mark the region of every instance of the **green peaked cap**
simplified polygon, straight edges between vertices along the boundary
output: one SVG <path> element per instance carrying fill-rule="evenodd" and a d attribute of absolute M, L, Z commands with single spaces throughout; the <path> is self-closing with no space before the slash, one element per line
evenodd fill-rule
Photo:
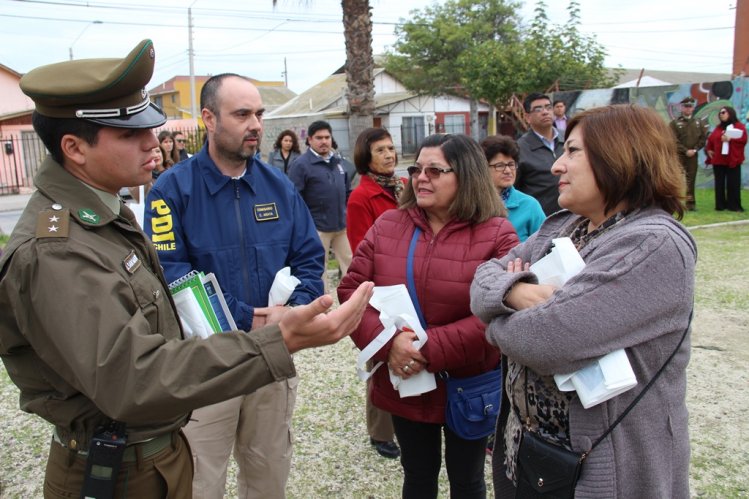
<path fill-rule="evenodd" d="M 23 76 L 20 81 L 21 90 L 33 100 L 38 113 L 51 118 L 80 118 L 107 126 L 126 128 L 154 128 L 166 122 L 165 114 L 151 102 L 145 87 L 152 77 L 155 60 L 155 51 L 151 39 L 142 40 L 125 58 L 104 58 L 72 60 L 38 67 Z"/>

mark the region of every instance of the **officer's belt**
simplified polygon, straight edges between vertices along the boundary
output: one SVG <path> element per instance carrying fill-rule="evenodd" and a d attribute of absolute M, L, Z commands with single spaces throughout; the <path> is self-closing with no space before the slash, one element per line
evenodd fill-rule
<path fill-rule="evenodd" d="M 123 462 L 136 462 L 137 458 L 137 450 L 140 449 L 140 459 L 146 459 L 160 452 L 172 444 L 174 438 L 178 438 L 176 432 L 169 432 L 147 440 L 129 444 L 127 445 L 123 455 Z M 69 449 L 61 440 L 56 431 L 53 431 L 53 440 L 64 448 Z M 82 456 L 87 456 L 89 452 L 77 450 L 76 453 Z"/>

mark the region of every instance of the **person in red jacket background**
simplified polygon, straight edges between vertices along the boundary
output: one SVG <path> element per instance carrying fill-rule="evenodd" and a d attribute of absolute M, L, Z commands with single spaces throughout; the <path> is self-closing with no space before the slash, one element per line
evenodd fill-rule
<path fill-rule="evenodd" d="M 347 203 L 347 235 L 351 249 L 355 250 L 369 229 L 380 215 L 388 210 L 397 208 L 398 200 L 407 180 L 394 174 L 398 158 L 390 133 L 385 128 L 367 128 L 358 136 L 354 149 L 354 164 L 361 179 L 359 184 L 352 192 Z M 390 413 L 380 410 L 371 403 L 371 398 L 366 398 L 366 412 L 367 428 L 371 444 L 381 456 L 392 459 L 400 457 L 400 451 L 394 440 L 394 431 Z M 367 386 L 369 391 L 370 382 Z"/>
<path fill-rule="evenodd" d="M 715 184 L 715 210 L 720 211 L 727 209 L 731 211 L 743 212 L 740 195 L 741 189 L 741 165 L 745 158 L 744 150 L 747 143 L 747 134 L 745 126 L 738 119 L 735 109 L 729 106 L 722 106 L 719 112 L 719 123 L 708 138 L 705 150 L 708 157 L 706 163 L 713 165 Z M 741 136 L 733 139 L 725 131 L 731 124 L 735 130 L 741 130 Z M 723 154 L 722 149 L 724 143 L 728 143 L 728 149 L 727 154 Z"/>
<path fill-rule="evenodd" d="M 519 242 L 514 229 L 504 216 L 506 212 L 492 185 L 485 156 L 476 142 L 463 135 L 438 134 L 427 137 L 419 147 L 415 166 L 408 168 L 410 178 L 401 197 L 400 209 L 385 212 L 375 222 L 357 248 L 350 268 L 338 288 L 339 299 L 344 302 L 361 282 L 372 280 L 378 287 L 406 283 L 407 254 L 412 237 L 418 229 L 413 264 L 415 290 L 426 325 L 428 340 L 419 351 L 414 348 L 415 333 L 402 330 L 375 354 L 373 360 L 387 362 L 391 370 L 402 378 L 408 378 L 424 370 L 460 378 L 478 375 L 496 368 L 500 358 L 499 350 L 489 345 L 484 336 L 485 325 L 471 313 L 469 291 L 475 270 L 480 263 L 504 255 Z M 487 439 L 465 440 L 454 434 L 445 424 L 446 391 L 443 381 L 438 379 L 436 389 L 418 396 L 402 398 L 389 381 L 388 369 L 380 369 L 374 373 L 370 395 L 374 406 L 392 413 L 395 432 L 402 451 L 401 462 L 404 471 L 403 498 L 437 497 L 439 472 L 442 460 L 442 433 L 445 437 L 445 458 L 452 497 L 485 498 L 484 464 Z M 351 336 L 358 348 L 364 349 L 383 329 L 377 309 L 368 307 L 360 326 Z"/>

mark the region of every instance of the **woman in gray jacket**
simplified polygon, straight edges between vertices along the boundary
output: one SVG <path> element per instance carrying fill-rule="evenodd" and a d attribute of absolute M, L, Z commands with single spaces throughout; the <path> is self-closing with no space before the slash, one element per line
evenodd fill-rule
<path fill-rule="evenodd" d="M 527 425 L 546 441 L 579 453 L 591 450 L 591 446 L 611 425 L 676 350 L 675 355 L 654 384 L 616 428 L 586 457 L 574 497 L 640 498 L 688 497 L 689 444 L 685 396 L 689 338 L 678 346 L 688 325 L 693 303 L 696 244 L 678 220 L 683 215 L 681 174 L 674 141 L 667 125 L 654 111 L 636 106 L 624 105 L 592 109 L 575 116 L 567 126 L 564 154 L 553 165 L 552 172 L 559 177 L 559 205 L 566 210 L 549 217 L 535 234 L 500 260 L 494 259 L 478 267 L 471 290 L 471 310 L 487 324 L 486 338 L 506 355 L 505 401 L 498 424 L 493 463 L 496 497 L 512 497 L 517 483 L 517 458 L 522 430 Z M 637 379 L 636 387 L 585 410 L 575 392 L 561 392 L 552 375 L 575 372 L 607 354 L 624 348 Z M 540 284 L 528 267 L 549 253 L 554 238 L 570 237 L 585 263 L 585 268 L 559 288 Z"/>
<path fill-rule="evenodd" d="M 293 161 L 300 155 L 299 141 L 295 133 L 291 130 L 283 130 L 278 136 L 274 144 L 274 149 L 269 154 L 268 159 L 268 163 L 286 174 Z"/>

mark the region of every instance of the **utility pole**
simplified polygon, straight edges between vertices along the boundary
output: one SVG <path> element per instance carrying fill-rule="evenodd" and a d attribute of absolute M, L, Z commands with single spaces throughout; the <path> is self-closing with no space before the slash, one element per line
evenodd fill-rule
<path fill-rule="evenodd" d="M 193 24 L 191 12 L 191 8 L 188 8 L 188 25 L 189 49 L 188 47 L 189 62 L 190 92 L 191 114 L 192 119 L 198 119 L 195 92 L 195 84 L 194 61 L 193 38 Z"/>
<path fill-rule="evenodd" d="M 284 59 L 284 69 L 283 73 L 285 84 L 285 85 L 288 89 L 288 79 L 287 60 L 285 56 Z"/>

